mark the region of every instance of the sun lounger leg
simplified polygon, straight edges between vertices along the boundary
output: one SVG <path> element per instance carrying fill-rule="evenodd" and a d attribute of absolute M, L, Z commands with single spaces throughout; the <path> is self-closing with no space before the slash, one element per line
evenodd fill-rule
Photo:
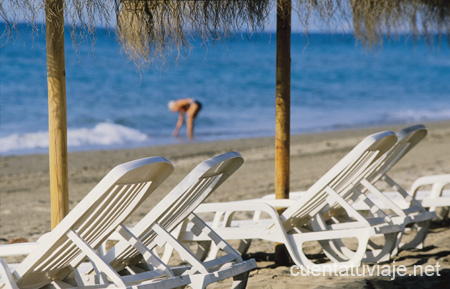
<path fill-rule="evenodd" d="M 436 212 L 435 210 L 438 219 L 443 221 L 445 224 L 448 221 L 449 217 L 449 215 L 450 207 L 442 207 L 440 208 L 436 208 Z"/>
<path fill-rule="evenodd" d="M 412 249 L 416 248 L 419 249 L 423 249 L 424 245 L 424 241 L 429 230 L 430 225 L 431 221 L 427 219 L 427 221 L 417 223 L 417 231 L 413 239 L 407 243 L 403 243 L 405 244 L 400 243 L 399 248 L 401 250 Z"/>
<path fill-rule="evenodd" d="M 14 279 L 9 269 L 9 267 L 5 261 L 1 258 L 0 259 L 0 274 L 2 277 L 5 287 L 5 289 L 19 289 L 16 284 Z"/>
<path fill-rule="evenodd" d="M 191 282 L 192 283 L 188 285 L 194 289 L 202 289 L 206 288 L 209 284 L 216 282 L 217 281 L 210 278 L 208 277 L 210 276 L 205 276 L 197 275 L 193 274 L 195 275 L 190 275 Z M 233 289 L 245 289 L 247 285 L 248 278 L 249 272 L 244 272 L 244 273 L 237 275 L 233 277 L 233 281 L 231 287 Z"/>
<path fill-rule="evenodd" d="M 303 234 L 292 235 L 288 235 L 288 242 L 286 242 L 286 246 L 294 262 L 299 266 L 304 266 L 307 268 L 320 268 L 325 272 L 336 269 L 336 267 L 345 266 L 347 267 L 352 266 L 357 266 L 360 264 L 363 257 L 366 251 L 367 246 L 370 236 L 369 230 L 356 230 L 350 234 L 346 234 L 346 236 L 331 235 L 332 232 L 327 232 L 328 237 L 323 236 L 321 237 L 318 236 L 315 238 L 317 241 L 328 241 L 334 239 L 345 238 L 349 238 L 354 237 L 358 239 L 358 247 L 351 257 L 346 261 L 332 264 L 328 263 L 320 264 L 316 264 L 312 262 L 308 259 L 303 251 L 303 243 L 310 240 L 305 240 Z M 321 240 L 317 240 L 318 239 L 323 239 Z"/>
<path fill-rule="evenodd" d="M 210 283 L 211 282 L 207 282 L 207 278 L 205 278 L 201 276 L 197 276 L 194 274 L 195 275 L 190 275 L 191 283 L 188 285 L 193 289 L 203 289 L 207 287 Z"/>
<path fill-rule="evenodd" d="M 326 256 L 333 262 L 344 262 L 350 258 L 354 255 L 354 252 L 346 247 L 342 241 L 343 240 L 337 239 L 336 240 L 332 240 L 322 241 L 319 242 Z"/>
<path fill-rule="evenodd" d="M 245 272 L 241 274 L 233 277 L 233 282 L 231 288 L 234 289 L 245 289 L 247 285 L 248 278 L 249 272 Z"/>
<path fill-rule="evenodd" d="M 397 238 L 398 233 L 393 233 L 389 234 L 384 235 L 385 240 L 383 245 L 374 247 L 370 246 L 371 250 L 366 251 L 366 253 L 363 259 L 363 263 L 369 264 L 378 262 L 382 262 L 390 260 L 392 256 L 396 254 L 395 250 L 397 243 L 398 236 Z"/>
<path fill-rule="evenodd" d="M 238 252 L 242 255 L 246 254 L 251 244 L 252 239 L 245 239 L 241 240 L 237 249 Z"/>
<path fill-rule="evenodd" d="M 382 245 L 376 244 L 369 239 L 366 251 L 362 261 L 367 264 L 386 261 L 390 260 L 392 255 L 396 254 L 395 247 L 397 243 L 397 232 L 392 234 L 385 234 L 385 239 Z M 355 252 L 347 247 L 339 238 L 334 240 L 322 241 L 320 243 L 325 253 L 330 260 L 334 262 L 343 262 L 350 259 L 354 258 Z"/>
<path fill-rule="evenodd" d="M 331 239 L 329 240 L 324 240 L 318 241 L 327 257 L 333 262 L 344 262 L 353 257 L 355 252 L 347 248 L 341 239 Z M 311 224 L 313 229 L 317 231 L 326 230 L 332 229 L 328 226 L 320 215 L 316 215 L 313 219 Z"/>

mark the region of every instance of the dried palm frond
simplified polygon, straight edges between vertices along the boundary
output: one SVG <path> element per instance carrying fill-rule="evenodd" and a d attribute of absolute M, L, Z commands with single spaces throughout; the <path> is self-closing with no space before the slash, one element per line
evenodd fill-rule
<path fill-rule="evenodd" d="M 252 32 L 263 29 L 269 13 L 269 1 L 251 1 L 235 0 L 219 1 L 215 0 L 203 1 L 186 1 L 146 0 L 142 1 L 122 0 L 117 10 L 118 38 L 128 54 L 134 60 L 147 62 L 156 59 L 163 59 L 173 51 L 180 55 L 180 50 L 189 48 L 192 41 L 198 38 L 204 43 L 224 40 L 238 32 Z"/>
<path fill-rule="evenodd" d="M 305 26 L 307 26 L 310 18 L 327 23 L 332 26 L 341 25 L 346 22 L 353 27 L 355 36 L 365 45 L 371 47 L 376 44 L 381 44 L 383 41 L 383 37 L 388 37 L 396 34 L 407 33 L 411 35 L 415 38 L 422 36 L 431 43 L 437 34 L 439 43 L 442 35 L 446 35 L 450 46 L 450 1 L 446 0 L 353 0 L 346 1 L 330 0 L 297 0 L 296 7 L 301 19 Z"/>

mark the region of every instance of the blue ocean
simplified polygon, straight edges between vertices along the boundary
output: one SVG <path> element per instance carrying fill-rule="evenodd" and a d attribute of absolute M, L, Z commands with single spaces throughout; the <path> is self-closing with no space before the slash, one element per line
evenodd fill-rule
<path fill-rule="evenodd" d="M 70 35 L 66 35 L 66 59 L 68 138 L 69 150 L 115 149 L 186 142 L 186 130 L 182 129 L 180 138 L 171 137 L 178 116 L 167 109 L 167 101 L 191 96 L 204 104 L 195 124 L 195 141 L 221 140 L 275 135 L 275 59 L 276 35 L 269 33 L 245 37 L 238 36 L 224 44 L 202 46 L 194 42 L 188 57 L 181 57 L 178 62 L 170 60 L 164 66 L 156 65 L 141 73 L 121 50 L 112 33 L 98 28 L 95 43 L 85 42 L 74 49 Z M 415 43 L 406 37 L 385 41 L 383 46 L 370 51 L 361 47 L 350 34 L 299 34 L 292 35 L 291 133 L 296 134 L 389 124 L 415 123 L 450 119 L 450 52 L 445 38 L 440 46 L 430 46 L 421 40 Z M 0 155 L 46 153 L 48 149 L 48 114 L 46 68 L 45 31 L 31 37 L 27 26 L 20 26 L 18 37 L 7 45 L 0 48 Z"/>

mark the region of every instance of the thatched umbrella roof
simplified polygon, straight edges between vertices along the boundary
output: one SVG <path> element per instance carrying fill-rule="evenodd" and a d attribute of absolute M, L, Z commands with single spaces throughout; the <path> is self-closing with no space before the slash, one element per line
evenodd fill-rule
<path fill-rule="evenodd" d="M 130 57 L 138 63 L 150 63 L 154 60 L 164 58 L 169 54 L 182 51 L 190 47 L 190 43 L 196 36 L 206 42 L 223 40 L 237 31 L 245 31 L 250 32 L 262 30 L 267 22 L 270 10 L 276 5 L 276 1 L 266 0 L 205 0 L 201 1 L 173 0 L 64 0 L 64 18 L 72 24 L 72 36 L 75 42 L 87 37 L 95 38 L 95 26 L 100 25 L 115 29 L 119 40 Z M 450 35 L 450 1 L 444 0 L 350 0 L 346 1 L 326 0 L 293 0 L 292 9 L 298 14 L 302 26 L 307 28 L 310 21 L 321 22 L 337 29 L 342 26 L 353 27 L 355 37 L 368 46 L 382 43 L 384 37 L 398 33 L 408 33 L 416 37 L 422 35 L 431 40 L 436 35 Z M 24 21 L 35 26 L 38 25 L 38 20 L 44 18 L 45 0 L 0 0 L 0 17 L 8 24 L 10 29 L 3 37 L 10 36 L 16 23 Z"/>
<path fill-rule="evenodd" d="M 117 28 L 119 39 L 128 55 L 137 63 L 150 63 L 155 60 L 161 61 L 165 59 L 167 55 L 175 53 L 179 54 L 190 48 L 191 41 L 200 39 L 204 43 L 224 41 L 238 31 L 250 32 L 262 30 L 268 18 L 269 10 L 269 1 L 231 0 L 233 1 L 141 1 L 137 3 L 133 1 L 123 2 L 117 18 Z"/>
<path fill-rule="evenodd" d="M 96 25 L 102 25 L 108 28 L 114 28 L 124 49 L 137 64 L 150 63 L 155 60 L 165 59 L 168 54 L 188 49 L 192 40 L 197 37 L 206 42 L 224 40 L 238 31 L 254 32 L 262 30 L 268 21 L 269 11 L 276 5 L 276 1 L 266 0 L 206 0 L 200 1 L 170 0 L 64 0 L 64 18 L 72 24 L 72 36 L 75 42 L 87 37 L 94 38 Z M 415 37 L 422 35 L 431 40 L 436 35 L 450 35 L 450 0 L 350 0 L 346 1 L 324 0 L 293 0 L 292 10 L 298 14 L 302 27 L 307 27 L 311 21 L 324 23 L 331 28 L 352 27 L 356 38 L 366 45 L 371 46 L 382 43 L 384 37 L 398 33 L 408 33 Z M 45 0 L 0 0 L 0 17 L 13 28 L 9 32 L 14 31 L 14 24 L 24 21 L 35 26 L 38 25 L 38 20 L 44 18 Z"/>

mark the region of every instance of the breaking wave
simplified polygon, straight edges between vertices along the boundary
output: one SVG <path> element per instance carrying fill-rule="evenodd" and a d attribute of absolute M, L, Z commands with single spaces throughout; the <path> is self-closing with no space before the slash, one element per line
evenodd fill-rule
<path fill-rule="evenodd" d="M 68 129 L 68 149 L 79 149 L 101 147 L 120 146 L 128 143 L 140 143 L 145 141 L 148 139 L 147 135 L 135 129 L 112 123 L 103 122 L 98 124 L 92 128 L 86 128 Z M 27 152 L 40 152 L 48 148 L 49 145 L 48 132 L 38 131 L 40 132 L 17 134 L 12 134 L 4 137 L 0 137 L 0 153 L 5 154 L 18 152 L 22 153 Z"/>

